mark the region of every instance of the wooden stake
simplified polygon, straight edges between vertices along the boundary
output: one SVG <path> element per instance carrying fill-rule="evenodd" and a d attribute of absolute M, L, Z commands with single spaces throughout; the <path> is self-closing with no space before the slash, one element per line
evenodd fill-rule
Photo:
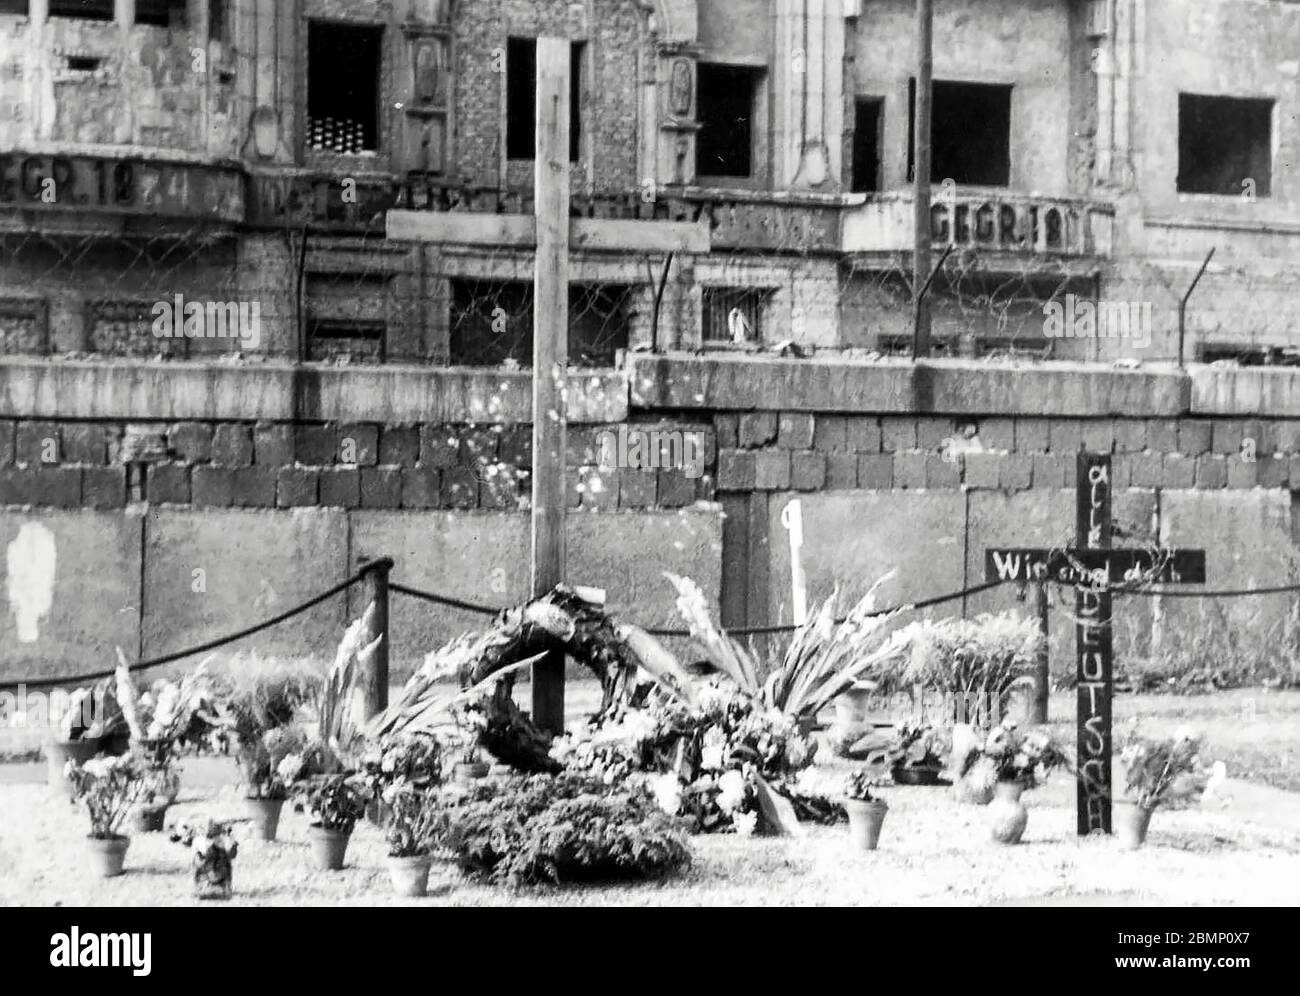
<path fill-rule="evenodd" d="M 1033 585 L 1035 611 L 1038 619 L 1042 642 L 1036 655 L 1034 681 L 1034 694 L 1029 721 L 1033 724 L 1043 724 L 1048 722 L 1048 709 L 1050 682 L 1049 620 L 1047 586 L 1044 577 L 1040 575 Z"/>
<path fill-rule="evenodd" d="M 931 348 L 931 314 L 926 298 L 931 271 L 930 258 L 931 223 L 930 219 L 932 83 L 933 0 L 916 0 L 916 83 L 914 105 L 914 235 L 913 278 L 914 331 L 913 358 L 929 357 Z"/>
<path fill-rule="evenodd" d="M 538 598 L 565 579 L 565 414 L 563 394 L 567 377 L 569 218 L 569 103 L 570 43 L 565 38 L 544 37 L 537 40 L 536 73 L 535 219 L 537 244 L 534 298 L 532 536 L 532 595 Z M 564 731 L 564 654 L 550 654 L 532 670 L 532 717 L 537 726 L 556 734 Z"/>
<path fill-rule="evenodd" d="M 371 623 L 361 641 L 361 646 L 367 646 L 382 637 L 370 660 L 367 673 L 362 677 L 363 716 L 366 721 L 386 709 L 388 704 L 389 668 L 389 574 L 393 566 L 393 561 L 385 556 L 367 565 L 369 571 L 364 588 L 374 606 Z"/>

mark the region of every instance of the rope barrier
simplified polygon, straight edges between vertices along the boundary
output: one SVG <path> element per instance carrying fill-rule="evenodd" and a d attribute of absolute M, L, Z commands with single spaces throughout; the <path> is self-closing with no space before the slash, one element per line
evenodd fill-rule
<path fill-rule="evenodd" d="M 277 615 L 240 630 L 191 647 L 127 665 L 132 672 L 147 670 L 212 650 L 263 631 L 297 616 L 362 581 L 377 566 L 373 562 L 332 587 Z M 1185 589 L 1169 590 L 1151 587 L 1111 587 L 1113 595 L 1135 595 L 1144 597 L 1227 598 L 1300 592 L 1300 583 L 1247 589 L 1223 589 L 1217 590 Z M 936 596 L 866 613 L 866 617 L 878 617 L 901 611 L 913 611 L 953 601 L 993 589 L 1004 584 L 1025 583 L 1007 579 L 997 579 Z M 486 616 L 496 616 L 505 609 L 433 593 L 391 581 L 388 590 L 427 602 Z M 39 688 L 98 680 L 113 676 L 115 668 L 83 674 L 26 680 L 0 679 L 0 689 Z M 752 636 L 791 633 L 800 628 L 792 624 L 733 628 L 725 631 L 733 636 Z M 690 637 L 690 630 L 674 627 L 655 627 L 644 630 L 650 635 L 664 637 Z M 1078 588 L 1077 584 L 1056 579 L 1047 579 L 1052 583 L 1065 587 Z M 845 623 L 847 616 L 833 620 L 837 624 Z"/>
<path fill-rule="evenodd" d="M 296 606 L 268 619 L 233 633 L 218 637 L 195 646 L 127 665 L 131 672 L 150 669 L 203 653 L 250 636 L 290 619 L 342 592 L 363 579 L 372 570 L 372 565 L 368 565 L 353 575 Z M 64 684 L 99 680 L 113 676 L 116 672 L 115 668 L 85 674 L 17 681 L 11 679 L 0 682 L 0 688 L 41 688 Z"/>
<path fill-rule="evenodd" d="M 938 596 L 866 613 L 866 617 L 878 617 L 899 611 L 914 610 L 941 604 L 994 588 L 1009 582 L 999 579 Z M 447 606 L 485 615 L 495 615 L 504 610 L 428 592 L 390 581 L 389 589 L 431 603 Z M 725 631 L 734 636 L 763 635 L 797 631 L 799 627 L 791 623 L 767 626 L 733 628 Z M 662 627 L 644 629 L 648 635 L 671 637 L 690 637 L 689 629 Z M 845 623 L 846 617 L 833 620 L 837 624 Z"/>

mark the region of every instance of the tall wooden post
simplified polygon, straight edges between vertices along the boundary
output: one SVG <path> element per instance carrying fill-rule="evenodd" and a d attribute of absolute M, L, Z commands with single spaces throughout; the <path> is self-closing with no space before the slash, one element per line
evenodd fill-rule
<path fill-rule="evenodd" d="M 1045 570 L 1037 573 L 1036 579 L 1033 585 L 1035 613 L 1038 620 L 1041 637 L 1041 642 L 1035 659 L 1034 693 L 1030 714 L 1030 722 L 1034 724 L 1043 724 L 1048 722 L 1048 708 L 1050 685 L 1049 611 Z"/>
<path fill-rule="evenodd" d="M 533 389 L 532 550 L 531 573 L 533 597 L 541 596 L 565 579 L 565 419 L 564 392 L 567 376 L 569 217 L 569 148 L 570 42 L 565 38 L 539 37 L 536 55 L 535 213 L 537 248 L 535 263 Z M 564 730 L 564 655 L 554 653 L 532 668 L 532 718 L 542 729 L 558 734 Z"/>
<path fill-rule="evenodd" d="M 369 663 L 369 667 L 362 679 L 362 714 L 367 720 L 388 707 L 389 667 L 389 575 L 394 563 L 390 558 L 385 557 L 364 565 L 368 570 L 364 589 L 374 607 L 371 623 L 361 642 L 361 646 L 367 646 L 382 637 Z"/>
<path fill-rule="evenodd" d="M 914 358 L 929 357 L 931 345 L 931 316 L 926 296 L 931 266 L 930 250 L 931 228 L 931 141 L 933 0 L 916 0 L 916 79 L 914 105 L 914 247 L 913 260 Z"/>
<path fill-rule="evenodd" d="M 1102 581 L 1082 584 L 1076 590 L 1077 698 L 1077 741 L 1079 778 L 1077 788 L 1077 829 L 1080 836 L 1099 830 L 1109 834 L 1112 829 L 1112 691 L 1113 687 L 1112 600 L 1109 576 Z M 1077 465 L 1076 546 L 1085 551 L 1107 551 L 1111 548 L 1112 514 L 1110 455 L 1080 452 Z"/>

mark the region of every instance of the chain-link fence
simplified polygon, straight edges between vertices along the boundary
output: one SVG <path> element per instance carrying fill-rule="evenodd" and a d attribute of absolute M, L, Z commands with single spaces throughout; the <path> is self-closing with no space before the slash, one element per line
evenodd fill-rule
<path fill-rule="evenodd" d="M 164 358 L 240 355 L 333 363 L 403 363 L 528 367 L 533 351 L 533 251 L 527 247 L 395 242 L 385 238 L 383 209 L 334 213 L 241 231 L 207 225 L 94 231 L 74 222 L 0 234 L 0 354 L 78 354 Z M 575 252 L 570 265 L 569 356 L 572 367 L 608 367 L 626 349 L 706 348 L 843 352 L 852 355 L 911 355 L 914 314 L 911 251 L 900 246 L 872 249 L 872 238 L 851 237 L 851 212 L 833 201 L 774 205 L 760 199 L 703 195 L 647 202 L 638 194 L 574 199 L 574 215 L 648 220 L 709 220 L 713 251 L 703 254 Z M 981 246 L 972 233 L 954 226 L 947 256 L 939 239 L 933 252 L 937 270 L 929 297 L 934 355 L 1010 356 L 1030 359 L 1176 359 L 1179 341 L 1179 305 L 1201 264 L 1201 248 L 1162 255 L 1160 260 L 1113 255 L 1074 237 L 1015 241 L 1019 216 L 1010 207 L 1002 235 Z M 1286 260 L 1222 247 L 1189 300 L 1186 315 L 1186 360 L 1295 363 L 1300 355 L 1293 346 L 1300 273 Z M 394 187 L 386 205 L 441 212 L 529 213 L 528 194 L 471 188 Z M 879 247 L 908 241 L 891 229 L 875 240 Z"/>

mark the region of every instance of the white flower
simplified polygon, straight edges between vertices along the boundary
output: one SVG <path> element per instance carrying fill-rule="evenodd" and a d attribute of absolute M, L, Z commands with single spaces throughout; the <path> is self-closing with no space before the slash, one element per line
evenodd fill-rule
<path fill-rule="evenodd" d="M 649 780 L 648 785 L 660 808 L 669 815 L 676 815 L 680 812 L 682 800 L 682 790 L 680 782 L 675 774 L 663 774 Z"/>
<path fill-rule="evenodd" d="M 297 754 L 288 754 L 281 761 L 277 767 L 276 772 L 281 781 L 287 784 L 294 782 L 298 777 L 302 770 L 304 763 L 302 756 Z"/>
<path fill-rule="evenodd" d="M 718 780 L 719 794 L 717 802 L 720 808 L 725 812 L 732 812 L 738 809 L 744 801 L 746 785 L 744 776 L 741 772 L 733 769 L 724 773 Z"/>
<path fill-rule="evenodd" d="M 701 756 L 701 767 L 706 770 L 719 770 L 723 767 L 726 742 L 726 735 L 719 726 L 710 726 L 703 736 Z"/>
<path fill-rule="evenodd" d="M 757 826 L 758 814 L 754 812 L 737 812 L 733 814 L 732 820 L 737 834 L 743 837 L 749 837 L 753 835 Z"/>

